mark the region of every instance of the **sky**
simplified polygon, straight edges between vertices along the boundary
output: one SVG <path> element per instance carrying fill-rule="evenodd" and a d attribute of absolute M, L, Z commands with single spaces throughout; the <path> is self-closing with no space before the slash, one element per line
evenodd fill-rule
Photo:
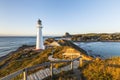
<path fill-rule="evenodd" d="M 42 32 L 43 30 L 43 35 L 63 35 L 67 32 L 69 32 L 71 34 L 75 34 L 94 33 L 113 33 L 120 32 L 120 0 L 0 0 L 0 35 L 9 36 L 35 36 L 36 34 L 36 28 L 37 20 L 40 19 L 42 20 L 42 25 L 43 27 Z"/>

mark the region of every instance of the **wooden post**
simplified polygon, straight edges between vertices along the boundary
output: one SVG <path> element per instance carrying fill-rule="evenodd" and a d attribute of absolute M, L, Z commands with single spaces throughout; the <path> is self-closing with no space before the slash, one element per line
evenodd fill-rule
<path fill-rule="evenodd" d="M 71 70 L 73 70 L 73 53 L 71 51 Z"/>
<path fill-rule="evenodd" d="M 71 60 L 71 70 L 73 70 L 73 60 Z"/>
<path fill-rule="evenodd" d="M 27 69 L 24 69 L 23 74 L 24 80 L 27 80 Z"/>
<path fill-rule="evenodd" d="M 53 80 L 53 63 L 51 61 L 50 71 L 51 69 L 51 80 Z"/>
<path fill-rule="evenodd" d="M 79 66 L 82 67 L 82 56 L 80 56 L 79 61 Z"/>

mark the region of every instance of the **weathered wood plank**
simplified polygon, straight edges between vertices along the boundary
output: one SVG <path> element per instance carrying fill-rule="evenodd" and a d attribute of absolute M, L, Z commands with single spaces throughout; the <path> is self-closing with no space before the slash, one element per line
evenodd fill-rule
<path fill-rule="evenodd" d="M 50 69 L 47 69 L 48 74 L 50 77 Z"/>
<path fill-rule="evenodd" d="M 31 80 L 31 79 L 28 75 L 27 80 Z"/>
<path fill-rule="evenodd" d="M 36 79 L 37 80 L 39 80 L 39 78 L 35 72 L 35 75 L 34 75 Z"/>
<path fill-rule="evenodd" d="M 43 76 L 44 74 L 44 79 L 46 76 L 43 70 L 42 71 Z"/>
<path fill-rule="evenodd" d="M 41 80 L 42 80 L 42 77 L 39 71 L 38 73 L 37 73 Z"/>
<path fill-rule="evenodd" d="M 49 74 L 46 68 L 45 70 L 48 77 L 49 75 Z"/>
<path fill-rule="evenodd" d="M 33 76 L 33 80 L 37 80 L 36 79 L 34 75 L 33 73 L 32 78 Z"/>
<path fill-rule="evenodd" d="M 39 79 L 40 80 L 42 80 L 38 72 L 36 74 Z"/>
<path fill-rule="evenodd" d="M 42 80 L 44 77 L 44 76 L 40 70 L 39 74 L 40 73 Z"/>
<path fill-rule="evenodd" d="M 47 69 L 45 69 L 45 71 L 48 78 L 49 75 Z"/>
<path fill-rule="evenodd" d="M 46 76 L 43 70 L 41 70 L 41 71 L 44 76 L 45 79 Z"/>
<path fill-rule="evenodd" d="M 29 74 L 30 80 L 34 80 L 34 79 L 31 74 L 30 76 Z"/>

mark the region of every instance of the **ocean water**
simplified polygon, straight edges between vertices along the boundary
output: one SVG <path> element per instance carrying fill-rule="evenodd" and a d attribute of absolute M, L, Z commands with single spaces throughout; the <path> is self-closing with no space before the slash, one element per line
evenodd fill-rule
<path fill-rule="evenodd" d="M 18 48 L 23 45 L 35 45 L 36 39 L 35 37 L 0 37 L 0 57 L 5 55 L 12 51 L 14 51 Z"/>
<path fill-rule="evenodd" d="M 76 42 L 76 44 L 85 50 L 86 50 L 89 55 L 95 55 L 93 54 L 98 55 L 99 55 L 105 58 L 116 56 L 120 56 L 120 42 Z"/>
<path fill-rule="evenodd" d="M 93 55 L 91 54 L 95 55 L 94 54 L 103 56 L 104 57 L 119 56 L 120 56 L 120 42 L 78 42 L 74 43 L 76 44 L 85 50 L 86 50 L 89 55 Z M 18 48 L 23 45 L 35 45 L 36 39 L 36 37 L 0 37 L 0 57 L 5 55 L 12 51 L 14 51 Z M 45 37 L 44 40 L 47 38 L 49 37 Z"/>

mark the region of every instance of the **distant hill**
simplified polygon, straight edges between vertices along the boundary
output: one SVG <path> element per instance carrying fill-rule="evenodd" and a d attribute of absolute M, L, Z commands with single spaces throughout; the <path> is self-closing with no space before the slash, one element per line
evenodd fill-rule
<path fill-rule="evenodd" d="M 74 41 L 120 41 L 120 33 L 89 33 L 87 34 L 81 34 L 71 35 L 71 40 Z"/>

